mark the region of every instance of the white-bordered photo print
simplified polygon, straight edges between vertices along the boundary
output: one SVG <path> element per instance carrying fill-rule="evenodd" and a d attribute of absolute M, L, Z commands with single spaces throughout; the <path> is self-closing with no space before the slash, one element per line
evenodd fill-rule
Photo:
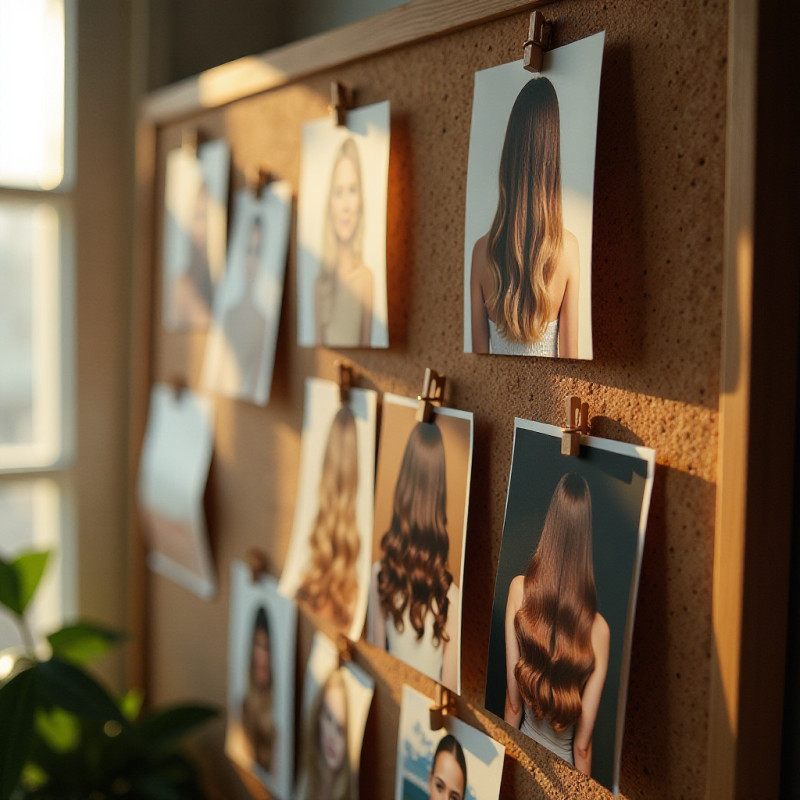
<path fill-rule="evenodd" d="M 360 639 L 365 620 L 372 544 L 377 393 L 371 390 L 351 388 L 348 402 L 343 405 L 337 383 L 309 377 L 306 381 L 304 420 L 301 443 L 300 471 L 291 541 L 280 583 L 281 593 L 298 601 L 307 609 L 325 618 L 354 640 Z"/>
<path fill-rule="evenodd" d="M 443 730 L 431 730 L 429 710 L 433 700 L 404 684 L 403 689 L 398 735 L 395 787 L 395 800 L 497 800 L 500 790 L 505 752 L 504 747 L 487 735 L 451 715 L 445 715 Z"/>
<path fill-rule="evenodd" d="M 231 596 L 229 646 L 228 713 L 225 747 L 226 754 L 242 768 L 253 773 L 271 794 L 283 800 L 290 800 L 293 782 L 294 740 L 295 658 L 297 624 L 295 603 L 277 593 L 277 580 L 271 576 L 262 576 L 254 581 L 249 566 L 235 559 L 231 566 Z"/>
<path fill-rule="evenodd" d="M 562 456 L 560 428 L 516 418 L 513 453 L 491 622 L 486 690 L 486 707 L 522 732 L 613 791 L 617 793 L 636 597 L 655 466 L 655 452 L 648 448 L 595 437 L 582 437 L 579 456 Z"/>
<path fill-rule="evenodd" d="M 589 359 L 593 357 L 591 318 L 591 249 L 596 139 L 601 68 L 605 33 L 601 33 L 546 52 L 541 73 L 530 74 L 519 61 L 476 72 L 468 164 L 464 265 L 464 352 Z"/>
<path fill-rule="evenodd" d="M 298 344 L 304 346 L 387 348 L 388 344 L 388 325 L 386 263 L 387 194 L 390 139 L 390 109 L 388 101 L 348 111 L 345 126 L 336 126 L 333 119 L 325 118 L 305 123 L 302 132 L 301 173 L 298 200 L 297 264 L 298 301 Z"/>
<path fill-rule="evenodd" d="M 431 422 L 416 421 L 417 400 L 386 393 L 383 397 L 375 498 L 375 514 L 368 633 L 369 641 L 452 690 L 460 694 L 462 593 L 473 441 L 473 413 L 447 408 L 436 408 Z"/>
<path fill-rule="evenodd" d="M 245 400 L 264 405 L 269 401 L 283 292 L 289 235 L 292 195 L 289 182 L 270 182 L 258 199 L 248 190 L 242 190 L 234 197 L 234 213 L 226 273 L 216 294 L 213 321 L 207 345 L 203 370 L 203 384 L 206 389 L 228 397 Z"/>
<path fill-rule="evenodd" d="M 203 500 L 213 448 L 213 406 L 210 400 L 187 389 L 176 390 L 167 384 L 155 384 L 151 391 L 147 425 L 140 464 L 138 484 L 139 501 L 147 537 L 149 567 L 204 598 L 212 596 L 217 589 L 207 532 Z"/>
<path fill-rule="evenodd" d="M 303 697 L 300 726 L 300 760 L 298 772 L 297 800 L 358 800 L 360 760 L 365 727 L 374 692 L 374 681 L 364 670 L 350 660 L 340 666 L 338 649 L 323 633 L 315 632 L 303 682 Z"/>
<path fill-rule="evenodd" d="M 230 146 L 222 139 L 201 143 L 196 152 L 186 147 L 177 148 L 167 154 L 166 164 L 162 278 L 162 316 L 166 330 L 205 330 L 210 323 L 216 289 L 225 271 L 227 239 L 227 214 L 230 177 Z"/>

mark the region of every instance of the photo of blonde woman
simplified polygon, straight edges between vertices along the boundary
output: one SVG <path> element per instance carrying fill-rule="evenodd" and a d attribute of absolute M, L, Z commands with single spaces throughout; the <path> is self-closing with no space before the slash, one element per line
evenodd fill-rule
<path fill-rule="evenodd" d="M 390 121 L 388 101 L 352 110 L 347 114 L 346 125 L 336 126 L 330 118 L 310 121 L 303 126 L 300 183 L 298 194 L 298 245 L 297 260 L 298 292 L 298 343 L 302 346 L 321 346 L 333 348 L 375 348 L 388 346 L 388 310 L 386 271 L 386 234 Z"/>
<path fill-rule="evenodd" d="M 519 61 L 476 72 L 468 163 L 464 263 L 464 351 L 511 356 L 592 358 L 591 299 L 591 258 L 595 152 L 600 79 L 604 37 L 603 32 L 547 52 L 541 74 L 531 77 Z"/>
<path fill-rule="evenodd" d="M 284 596 L 295 599 L 303 609 L 353 639 L 358 639 L 363 629 L 366 613 L 372 550 L 375 444 L 378 395 L 374 391 L 352 388 L 347 402 L 343 403 L 337 383 L 310 377 L 306 382 L 304 421 L 301 442 L 300 472 L 291 541 L 280 583 L 280 591 Z"/>

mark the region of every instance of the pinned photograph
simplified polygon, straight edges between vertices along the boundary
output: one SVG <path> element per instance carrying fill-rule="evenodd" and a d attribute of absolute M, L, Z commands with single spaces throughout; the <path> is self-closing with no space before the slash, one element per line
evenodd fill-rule
<path fill-rule="evenodd" d="M 389 102 L 383 102 L 348 111 L 345 126 L 337 126 L 331 117 L 304 124 L 302 135 L 301 171 L 298 201 L 298 342 L 300 346 L 322 346 L 340 348 L 388 348 L 388 323 L 386 269 L 386 241 L 390 119 Z"/>
<path fill-rule="evenodd" d="M 338 650 L 328 638 L 317 631 L 314 637 L 304 680 L 301 725 L 301 752 L 297 794 L 298 800 L 358 800 L 360 759 L 365 727 L 374 691 L 374 682 L 368 674 L 350 660 L 340 666 Z"/>
<path fill-rule="evenodd" d="M 203 372 L 203 388 L 221 395 L 264 405 L 269 401 L 278 332 L 288 247 L 292 194 L 289 182 L 270 182 L 258 199 L 248 190 L 239 191 L 234 200 L 234 219 L 228 258 L 228 267 L 215 298 L 214 316 L 206 351 Z"/>
<path fill-rule="evenodd" d="M 635 606 L 655 465 L 654 450 L 590 436 L 582 437 L 579 456 L 561 455 L 561 430 L 554 426 L 517 419 L 502 541 L 495 588 L 487 668 L 486 707 L 532 739 L 617 793 Z"/>
<path fill-rule="evenodd" d="M 213 448 L 213 408 L 210 401 L 187 389 L 177 390 L 167 384 L 155 384 L 151 391 L 149 412 L 140 465 L 138 487 L 139 501 L 147 536 L 149 567 L 204 598 L 213 596 L 216 586 L 203 507 L 203 499 Z"/>
<path fill-rule="evenodd" d="M 348 403 L 342 403 L 338 384 L 310 377 L 306 385 L 298 491 L 290 546 L 280 583 L 281 593 L 298 601 L 306 609 L 326 619 L 353 640 L 360 638 L 365 618 L 371 566 L 377 402 L 377 393 L 370 390 L 350 388 Z"/>
<path fill-rule="evenodd" d="M 461 601 L 473 442 L 473 414 L 449 408 L 436 408 L 431 422 L 416 422 L 417 401 L 391 394 L 383 395 L 381 432 L 376 481 L 373 557 L 368 624 L 368 640 L 453 691 L 460 694 L 461 634 Z"/>
<path fill-rule="evenodd" d="M 600 33 L 545 53 L 541 73 L 531 75 L 519 61 L 476 72 L 468 163 L 464 266 L 464 352 L 585 359 L 593 358 L 591 319 L 591 251 L 595 158 L 600 78 L 605 33 Z"/>
<path fill-rule="evenodd" d="M 501 745 L 485 734 L 453 716 L 445 715 L 443 730 L 431 730 L 430 722 L 431 699 L 407 686 L 403 686 L 398 737 L 395 788 L 395 800 L 497 800 L 500 791 L 505 751 Z"/>
<path fill-rule="evenodd" d="M 277 580 L 271 576 L 262 576 L 254 580 L 249 567 L 240 561 L 233 561 L 231 569 L 231 608 L 229 650 L 228 716 L 225 746 L 226 754 L 242 768 L 254 774 L 273 796 L 289 800 L 292 789 L 294 754 L 294 707 L 296 632 L 297 625 L 295 604 L 277 592 Z"/>
<path fill-rule="evenodd" d="M 230 147 L 223 139 L 200 143 L 196 152 L 183 146 L 167 153 L 165 185 L 165 213 L 163 237 L 163 283 L 162 314 L 164 328 L 171 331 L 205 330 L 210 324 L 216 289 L 224 273 L 227 241 L 227 212 L 230 175 Z"/>

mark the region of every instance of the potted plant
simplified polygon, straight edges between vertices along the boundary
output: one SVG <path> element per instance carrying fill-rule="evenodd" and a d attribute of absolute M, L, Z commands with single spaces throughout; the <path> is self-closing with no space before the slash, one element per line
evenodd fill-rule
<path fill-rule="evenodd" d="M 25 615 L 48 562 L 48 552 L 27 552 L 10 561 L 0 557 L 0 607 L 10 614 L 20 630 L 24 646 L 0 654 L 0 800 L 190 800 L 204 798 L 193 765 L 177 748 L 184 735 L 216 715 L 216 710 L 203 705 L 180 705 L 143 713 L 141 692 L 132 691 L 117 699 L 86 669 L 89 661 L 105 653 L 121 641 L 122 635 L 85 621 L 67 625 L 37 643 Z"/>

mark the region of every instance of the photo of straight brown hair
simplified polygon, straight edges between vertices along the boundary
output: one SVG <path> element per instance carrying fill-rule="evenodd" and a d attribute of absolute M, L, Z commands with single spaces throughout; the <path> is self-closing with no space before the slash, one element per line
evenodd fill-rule
<path fill-rule="evenodd" d="M 537 548 L 524 574 L 511 580 L 506 611 L 506 662 L 507 680 L 505 720 L 586 773 L 591 774 L 592 734 L 608 666 L 610 631 L 606 620 L 598 613 L 593 564 L 591 495 L 586 480 L 577 473 L 565 473 L 559 481 L 550 502 Z"/>
<path fill-rule="evenodd" d="M 577 357 L 578 337 L 579 258 L 577 238 L 563 225 L 562 202 L 559 102 L 553 84 L 544 75 L 531 79 L 519 92 L 509 117 L 500 160 L 498 204 L 489 231 L 476 242 L 473 250 L 470 282 L 473 352 L 527 355 Z"/>
<path fill-rule="evenodd" d="M 447 491 L 445 451 L 441 431 L 434 423 L 419 422 L 413 428 L 407 442 L 394 491 L 391 524 L 380 539 L 381 556 L 373 568 L 373 587 L 374 643 L 447 685 L 455 685 L 457 678 L 457 645 L 450 647 L 457 623 L 459 595 L 448 567 L 449 541 L 447 525 Z"/>
<path fill-rule="evenodd" d="M 309 560 L 296 595 L 297 599 L 308 604 L 312 610 L 324 616 L 341 628 L 347 629 L 351 622 L 358 593 L 358 580 L 356 564 L 361 545 L 356 517 L 356 507 L 358 487 L 358 448 L 355 417 L 348 406 L 342 406 L 333 418 L 325 449 L 318 494 L 318 507 L 309 538 Z"/>

